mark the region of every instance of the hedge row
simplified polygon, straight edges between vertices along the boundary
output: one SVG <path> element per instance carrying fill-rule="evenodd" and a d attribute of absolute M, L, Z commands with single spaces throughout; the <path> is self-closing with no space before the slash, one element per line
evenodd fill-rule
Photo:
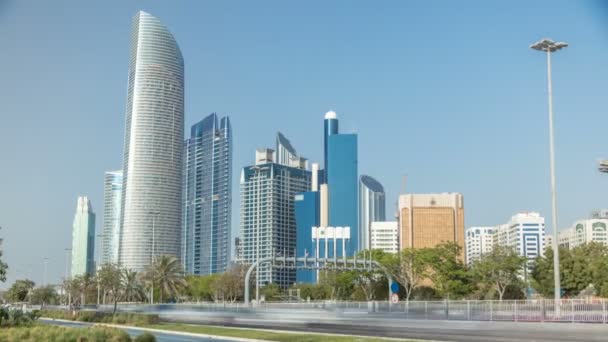
<path fill-rule="evenodd" d="M 102 312 L 88 311 L 77 311 L 74 313 L 64 310 L 43 310 L 39 313 L 41 317 L 70 320 L 76 321 L 97 323 L 118 324 L 123 324 L 137 326 L 142 326 L 154 324 L 158 324 L 160 320 L 158 315 L 151 314 L 129 313 L 114 313 L 116 314 Z"/>
<path fill-rule="evenodd" d="M 126 342 L 133 341 L 126 332 L 118 329 L 103 327 L 79 328 L 71 328 L 48 325 L 36 325 L 31 327 L 20 327 L 0 329 L 0 341 L 13 342 L 23 341 L 28 342 L 53 341 L 87 341 L 91 342 L 95 341 Z M 134 341 L 138 341 L 137 337 Z"/>

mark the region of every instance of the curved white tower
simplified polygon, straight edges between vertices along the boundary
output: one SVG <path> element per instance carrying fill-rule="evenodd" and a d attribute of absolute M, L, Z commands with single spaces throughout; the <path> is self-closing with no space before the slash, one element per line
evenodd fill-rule
<path fill-rule="evenodd" d="M 125 142 L 123 163 L 124 179 L 122 202 L 121 231 L 119 261 L 123 266 L 135 270 L 142 270 L 151 263 L 153 256 L 168 255 L 179 257 L 180 253 L 181 203 L 184 115 L 184 65 L 181 52 L 173 36 L 158 19 L 147 13 L 140 11 L 133 19 L 126 116 Z"/>

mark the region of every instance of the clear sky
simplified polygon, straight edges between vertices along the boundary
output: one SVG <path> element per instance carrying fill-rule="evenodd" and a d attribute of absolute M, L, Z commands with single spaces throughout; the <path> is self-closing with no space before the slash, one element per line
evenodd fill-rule
<path fill-rule="evenodd" d="M 464 194 L 466 226 L 504 224 L 516 211 L 539 211 L 548 218 L 550 207 L 545 55 L 529 49 L 529 44 L 544 37 L 570 42 L 570 47 L 553 55 L 557 174 L 560 229 L 589 214 L 592 209 L 607 207 L 608 175 L 597 174 L 596 163 L 601 157 L 608 157 L 606 95 L 608 76 L 608 11 L 599 1 L 296 1 L 96 1 L 0 1 L 0 234 L 4 239 L 5 259 L 10 266 L 8 283 L 25 276 L 41 283 L 44 257 L 49 257 L 48 280 L 57 283 L 65 273 L 65 248 L 71 246 L 71 230 L 77 195 L 89 195 L 97 215 L 97 229 L 102 228 L 104 171 L 120 169 L 122 160 L 131 19 L 140 8 L 159 18 L 173 32 L 184 55 L 186 75 L 186 129 L 212 111 L 231 116 L 234 132 L 233 233 L 238 231 L 239 216 L 238 177 L 241 167 L 253 163 L 255 147 L 273 146 L 276 130 L 283 132 L 301 154 L 314 161 L 322 161 L 323 114 L 330 109 L 337 111 L 342 131 L 359 133 L 359 173 L 372 175 L 385 186 L 390 218 L 405 174 L 407 192 L 460 192 Z"/>

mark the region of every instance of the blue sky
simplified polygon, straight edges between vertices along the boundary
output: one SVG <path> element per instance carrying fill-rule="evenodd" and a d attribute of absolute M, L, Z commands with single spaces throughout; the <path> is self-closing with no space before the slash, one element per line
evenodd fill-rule
<path fill-rule="evenodd" d="M 359 172 L 377 178 L 387 189 L 387 207 L 391 216 L 403 176 L 407 174 L 407 192 L 462 192 L 465 199 L 466 225 L 493 225 L 505 222 L 517 211 L 539 211 L 548 218 L 550 208 L 545 55 L 529 49 L 527 45 L 543 37 L 570 42 L 571 47 L 554 55 L 554 77 L 559 225 L 563 228 L 597 208 L 607 207 L 608 176 L 596 172 L 597 159 L 608 157 L 606 104 L 608 43 L 608 13 L 599 1 L 393 1 L 193 1 L 189 2 L 133 1 L 0 1 L 0 223 L 10 280 L 26 277 L 41 282 L 44 256 L 49 258 L 48 280 L 58 282 L 65 272 L 65 248 L 71 246 L 71 228 L 77 195 L 89 195 L 98 216 L 97 227 L 102 228 L 103 172 L 121 168 L 131 19 L 140 8 L 154 15 L 169 27 L 182 49 L 186 66 L 186 128 L 211 112 L 231 116 L 234 132 L 234 183 L 233 232 L 238 232 L 238 175 L 241 167 L 253 161 L 254 148 L 274 145 L 275 131 L 281 130 L 304 157 L 322 161 L 322 115 L 330 109 L 337 111 L 342 131 L 359 132 Z"/>

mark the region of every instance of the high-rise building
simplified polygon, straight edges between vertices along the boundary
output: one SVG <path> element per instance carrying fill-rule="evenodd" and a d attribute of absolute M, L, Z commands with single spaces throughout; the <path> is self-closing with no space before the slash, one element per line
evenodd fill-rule
<path fill-rule="evenodd" d="M 537 256 L 542 256 L 544 252 L 545 234 L 545 226 L 544 219 L 538 212 L 522 212 L 513 216 L 508 223 L 499 225 L 494 233 L 494 245 L 506 246 L 514 249 L 519 255 L 528 258 L 528 264 L 532 263 Z"/>
<path fill-rule="evenodd" d="M 319 191 L 319 165 L 313 162 L 311 176 L 311 186 L 310 191 L 303 192 L 295 195 L 295 208 L 297 232 L 296 253 L 297 257 L 306 257 L 314 258 L 316 254 L 321 252 L 316 250 L 312 237 L 312 227 L 317 227 L 321 225 L 321 194 Z M 296 281 L 299 283 L 314 283 L 317 279 L 317 271 L 313 270 L 306 270 L 302 269 L 296 271 Z"/>
<path fill-rule="evenodd" d="M 228 117 L 218 119 L 217 115 L 213 113 L 191 127 L 191 137 L 185 141 L 184 156 L 183 220 L 184 224 L 182 240 L 182 258 L 186 272 L 190 274 L 203 275 L 226 271 L 230 260 L 231 212 L 232 136 L 230 121 Z"/>
<path fill-rule="evenodd" d="M 278 256 L 295 257 L 297 233 L 296 229 L 295 206 L 294 200 L 296 195 L 309 189 L 311 184 L 311 172 L 303 168 L 297 168 L 274 163 L 274 151 L 270 149 L 264 149 L 256 151 L 256 161 L 255 165 L 242 168 L 240 180 L 241 192 L 241 222 L 240 233 L 244 263 L 252 263 L 265 257 Z M 258 272 L 260 285 L 275 283 L 284 288 L 291 286 L 296 280 L 296 273 L 294 269 L 281 269 L 265 264 L 260 267 Z"/>
<path fill-rule="evenodd" d="M 275 162 L 279 164 L 299 168 L 308 169 L 307 159 L 300 157 L 297 153 L 295 149 L 290 142 L 281 132 L 277 132 L 275 156 Z"/>
<path fill-rule="evenodd" d="M 119 251 L 119 262 L 127 268 L 140 271 L 151 263 L 153 256 L 166 255 L 180 257 L 181 242 L 182 170 L 184 123 L 184 63 L 178 44 L 167 28 L 156 17 L 141 11 L 134 17 L 131 38 L 131 56 L 129 70 L 123 167 L 124 179 L 121 213 L 121 235 Z"/>
<path fill-rule="evenodd" d="M 462 247 L 462 257 L 464 260 L 464 206 L 463 195 L 458 193 L 440 193 L 438 194 L 407 194 L 399 196 L 399 215 L 401 248 L 419 248 L 434 247 L 443 242 L 455 242 Z"/>
<path fill-rule="evenodd" d="M 375 221 L 370 223 L 370 249 L 378 249 L 388 253 L 399 253 L 399 236 L 398 221 Z"/>
<path fill-rule="evenodd" d="M 72 277 L 82 275 L 86 273 L 93 274 L 95 265 L 94 258 L 95 230 L 95 216 L 90 202 L 86 196 L 79 196 L 77 202 L 77 208 L 73 223 L 72 242 L 71 273 Z"/>
<path fill-rule="evenodd" d="M 384 188 L 378 181 L 371 177 L 363 174 L 360 178 L 359 187 L 359 249 L 371 249 L 371 244 L 370 240 L 371 232 L 371 223 L 377 221 L 386 221 L 386 203 Z"/>
<path fill-rule="evenodd" d="M 608 218 L 590 218 L 588 219 L 582 219 L 577 221 L 569 228 L 558 233 L 558 242 L 560 246 L 571 249 L 580 246 L 593 242 L 599 243 L 608 246 L 608 233 L 607 229 L 608 225 Z"/>
<path fill-rule="evenodd" d="M 496 229 L 496 227 L 468 227 L 465 233 L 466 257 L 467 264 L 470 265 L 474 262 L 480 259 L 482 255 L 486 254 L 492 251 L 494 238 L 493 236 Z"/>
<path fill-rule="evenodd" d="M 105 173 L 104 182 L 104 198 L 103 229 L 100 260 L 100 264 L 113 263 L 118 263 L 118 256 L 120 237 L 120 223 L 121 201 L 123 186 L 123 174 L 121 169 L 117 171 L 110 171 Z"/>
<path fill-rule="evenodd" d="M 346 256 L 352 256 L 359 250 L 358 201 L 358 187 L 359 183 L 358 172 L 358 139 L 357 134 L 341 134 L 338 130 L 338 120 L 335 112 L 330 111 L 325 116 L 325 147 L 326 151 L 325 158 L 325 172 L 328 195 L 329 226 L 338 227 L 350 227 L 350 239 L 346 244 Z"/>
<path fill-rule="evenodd" d="M 322 185 L 327 183 L 327 179 L 329 163 L 328 159 L 329 153 L 329 138 L 331 135 L 338 134 L 339 130 L 339 122 L 337 118 L 337 114 L 333 111 L 330 111 L 325 114 L 324 121 L 324 175 L 321 181 Z"/>

